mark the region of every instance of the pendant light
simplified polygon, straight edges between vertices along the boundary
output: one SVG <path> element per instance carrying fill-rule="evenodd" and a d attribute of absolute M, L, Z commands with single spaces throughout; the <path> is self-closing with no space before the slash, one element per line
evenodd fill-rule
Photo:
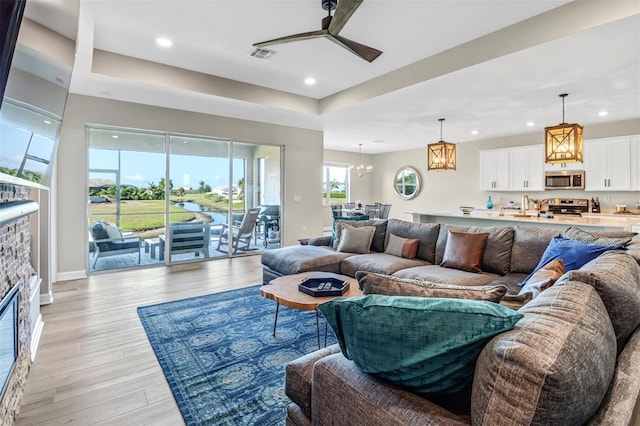
<path fill-rule="evenodd" d="M 548 127 L 545 128 L 545 162 L 555 164 L 560 163 L 583 162 L 583 127 L 578 124 L 569 124 L 565 123 L 564 99 L 569 94 L 560 94 L 562 101 L 562 123 L 556 126 Z"/>
<path fill-rule="evenodd" d="M 373 168 L 374 167 L 370 164 L 366 166 L 365 166 L 363 161 L 362 158 L 362 144 L 359 144 L 359 160 L 358 165 L 354 167 L 355 166 L 351 165 L 351 169 L 355 169 L 356 173 L 359 178 L 369 174 L 372 172 Z"/>
<path fill-rule="evenodd" d="M 456 170 L 456 145 L 453 143 L 445 142 L 442 137 L 442 128 L 444 117 L 437 120 L 440 121 L 440 142 L 429 144 L 427 148 L 427 162 L 428 170 Z"/>

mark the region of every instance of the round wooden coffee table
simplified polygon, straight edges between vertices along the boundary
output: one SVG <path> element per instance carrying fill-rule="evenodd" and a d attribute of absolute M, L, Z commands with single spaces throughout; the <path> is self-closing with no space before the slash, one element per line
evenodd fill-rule
<path fill-rule="evenodd" d="M 320 348 L 320 332 L 318 304 L 331 300 L 338 296 L 315 297 L 298 290 L 298 285 L 306 279 L 315 278 L 334 278 L 349 282 L 349 289 L 340 297 L 347 297 L 362 296 L 357 280 L 348 276 L 325 272 L 308 272 L 298 274 L 283 276 L 275 279 L 260 288 L 260 294 L 264 297 L 276 301 L 276 310 L 274 322 L 273 335 L 275 337 L 279 308 L 281 304 L 287 307 L 300 310 L 316 311 L 316 320 L 318 340 L 318 345 Z M 327 336 L 325 326 L 325 346 Z"/>

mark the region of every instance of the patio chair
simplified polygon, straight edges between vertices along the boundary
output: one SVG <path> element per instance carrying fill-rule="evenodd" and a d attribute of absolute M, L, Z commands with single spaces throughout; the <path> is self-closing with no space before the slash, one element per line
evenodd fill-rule
<path fill-rule="evenodd" d="M 234 222 L 234 223 L 231 229 L 232 242 L 233 246 L 233 254 L 236 254 L 238 249 L 244 250 L 248 250 L 252 239 L 260 210 L 260 208 L 252 208 L 247 211 L 240 223 Z M 222 244 L 229 245 L 229 228 L 227 224 L 224 224 L 218 242 L 218 248 L 219 251 Z M 239 244 L 241 241 L 245 243 L 244 247 L 240 247 Z"/>
<path fill-rule="evenodd" d="M 117 225 L 105 222 L 100 219 L 96 219 L 92 224 L 89 230 L 89 238 L 90 250 L 95 253 L 93 269 L 95 269 L 98 259 L 110 256 L 138 253 L 138 263 L 141 263 L 140 242 L 140 237 L 124 237 Z"/>
<path fill-rule="evenodd" d="M 177 254 L 189 253 L 193 253 L 198 257 L 202 251 L 204 257 L 209 257 L 210 231 L 210 223 L 199 222 L 175 222 L 169 224 L 169 237 L 168 241 L 169 249 L 169 256 Z M 162 243 L 160 249 L 163 250 Z"/>

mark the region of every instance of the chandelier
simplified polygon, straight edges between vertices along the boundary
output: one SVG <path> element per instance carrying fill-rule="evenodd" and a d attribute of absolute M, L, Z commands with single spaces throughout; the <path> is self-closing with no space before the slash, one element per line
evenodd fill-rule
<path fill-rule="evenodd" d="M 351 169 L 356 171 L 357 175 L 359 178 L 371 173 L 374 167 L 370 164 L 365 166 L 363 161 L 362 158 L 362 144 L 359 144 L 359 158 L 358 165 L 354 167 L 354 165 L 351 165 Z"/>
<path fill-rule="evenodd" d="M 442 125 L 445 118 L 441 118 L 437 120 L 440 121 L 440 142 L 429 144 L 427 148 L 427 162 L 428 170 L 456 170 L 456 145 L 453 143 L 445 142 L 442 137 Z"/>
<path fill-rule="evenodd" d="M 564 98 L 569 94 L 560 94 L 562 101 L 562 123 L 556 126 L 548 127 L 545 128 L 545 163 L 560 163 L 583 162 L 583 127 L 578 124 L 569 124 L 565 123 Z"/>

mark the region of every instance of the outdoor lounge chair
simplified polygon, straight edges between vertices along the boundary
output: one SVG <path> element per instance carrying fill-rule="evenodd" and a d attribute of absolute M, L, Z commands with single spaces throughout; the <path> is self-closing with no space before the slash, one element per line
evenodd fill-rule
<path fill-rule="evenodd" d="M 209 257 L 210 229 L 210 223 L 196 222 L 174 222 L 169 224 L 169 236 L 167 244 L 169 245 L 169 256 L 176 254 L 193 253 L 198 257 L 202 251 L 204 257 Z M 165 249 L 161 243 L 160 250 Z"/>
<path fill-rule="evenodd" d="M 232 242 L 233 246 L 233 253 L 235 254 L 238 249 L 247 250 L 249 249 L 260 210 L 260 208 L 252 208 L 247 211 L 240 223 L 235 222 L 231 229 Z M 219 250 L 222 244 L 229 245 L 229 228 L 227 224 L 223 224 L 223 228 L 218 241 L 218 245 L 217 249 Z M 244 247 L 239 247 L 240 240 L 245 243 Z"/>
<path fill-rule="evenodd" d="M 97 219 L 92 223 L 89 234 L 89 240 L 90 248 L 95 254 L 93 266 L 94 270 L 99 258 L 118 255 L 138 253 L 138 264 L 141 260 L 140 245 L 140 239 L 137 237 L 123 237 L 122 233 L 116 225 Z"/>

